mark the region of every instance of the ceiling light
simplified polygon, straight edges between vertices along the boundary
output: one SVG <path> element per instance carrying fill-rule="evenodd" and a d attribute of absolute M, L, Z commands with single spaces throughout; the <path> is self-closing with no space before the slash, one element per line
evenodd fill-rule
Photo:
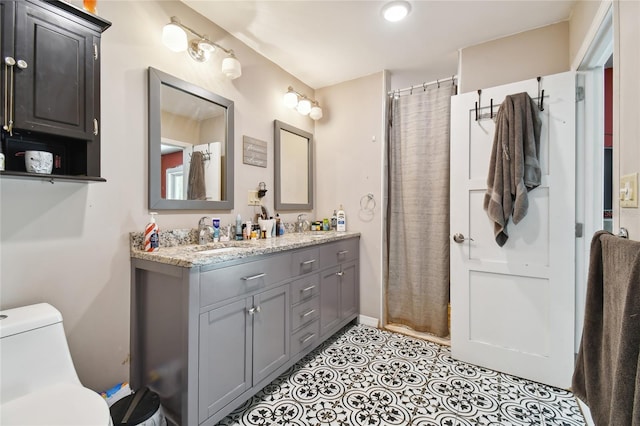
<path fill-rule="evenodd" d="M 171 50 L 175 52 L 181 52 L 186 50 L 188 43 L 187 34 L 184 29 L 180 25 L 179 19 L 172 17 L 171 22 L 163 27 L 162 37 L 162 41 L 165 46 Z"/>
<path fill-rule="evenodd" d="M 205 35 L 201 35 L 192 29 L 183 24 L 175 17 L 171 17 L 171 22 L 163 27 L 162 41 L 165 46 L 171 50 L 177 52 L 188 51 L 190 57 L 197 62 L 206 62 L 214 51 L 218 49 L 225 53 L 227 57 L 223 59 L 221 70 L 226 77 L 233 79 L 240 77 L 242 73 L 240 61 L 235 56 L 233 50 L 227 49 L 212 41 Z M 189 42 L 188 39 L 188 33 L 192 34 L 195 38 Z"/>
<path fill-rule="evenodd" d="M 287 92 L 283 95 L 283 102 L 286 107 L 291 108 L 295 108 L 301 115 L 307 115 L 314 120 L 318 120 L 323 117 L 323 112 L 317 101 L 309 98 L 307 96 L 296 91 L 289 85 Z"/>
<path fill-rule="evenodd" d="M 403 19 L 410 13 L 411 7 L 409 3 L 405 1 L 394 1 L 385 5 L 382 10 L 382 14 L 386 20 L 391 22 L 395 22 L 399 21 Z"/>
<path fill-rule="evenodd" d="M 283 101 L 286 107 L 290 108 L 294 108 L 297 106 L 298 102 L 298 96 L 294 90 L 290 87 L 289 87 L 283 98 Z"/>
<path fill-rule="evenodd" d="M 235 79 L 241 76 L 242 72 L 241 69 L 241 65 L 238 59 L 234 55 L 232 50 L 230 56 L 222 60 L 222 73 L 230 79 Z"/>
<path fill-rule="evenodd" d="M 314 120 L 318 120 L 322 118 L 323 114 L 322 110 L 317 103 L 318 102 L 314 102 L 314 104 L 308 116 Z"/>
<path fill-rule="evenodd" d="M 303 99 L 301 99 L 296 107 L 296 109 L 299 113 L 303 115 L 307 115 L 310 113 L 311 109 L 311 101 L 305 98 L 304 97 Z"/>

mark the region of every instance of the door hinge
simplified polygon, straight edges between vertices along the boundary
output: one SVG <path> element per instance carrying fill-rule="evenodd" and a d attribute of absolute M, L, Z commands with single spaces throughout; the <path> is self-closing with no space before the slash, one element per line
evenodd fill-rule
<path fill-rule="evenodd" d="M 585 98 L 585 91 L 584 87 L 578 86 L 576 88 L 576 102 L 579 102 L 584 100 Z"/>
<path fill-rule="evenodd" d="M 94 60 L 98 61 L 98 47 L 97 43 L 93 43 L 93 47 L 94 53 L 93 51 Z"/>
<path fill-rule="evenodd" d="M 575 237 L 578 238 L 582 238 L 583 236 L 583 224 L 581 223 L 576 223 L 575 226 Z"/>

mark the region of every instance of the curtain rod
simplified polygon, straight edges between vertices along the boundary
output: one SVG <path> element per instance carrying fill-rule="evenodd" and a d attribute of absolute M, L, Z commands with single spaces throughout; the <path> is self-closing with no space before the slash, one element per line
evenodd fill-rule
<path fill-rule="evenodd" d="M 424 89 L 428 86 L 445 82 L 454 80 L 458 77 L 455 75 L 451 75 L 453 76 L 442 79 L 424 83 L 416 85 L 401 89 L 397 89 L 389 91 L 388 94 L 389 95 L 395 94 L 399 94 L 400 92 L 411 91 L 415 89 Z"/>

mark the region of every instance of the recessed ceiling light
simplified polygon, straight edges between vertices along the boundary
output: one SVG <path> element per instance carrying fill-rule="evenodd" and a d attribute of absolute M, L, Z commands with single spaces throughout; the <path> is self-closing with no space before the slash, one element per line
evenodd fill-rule
<path fill-rule="evenodd" d="M 392 1 L 384 6 L 382 10 L 383 15 L 386 20 L 391 22 L 395 22 L 399 21 L 403 19 L 410 13 L 411 7 L 409 3 L 405 1 Z"/>

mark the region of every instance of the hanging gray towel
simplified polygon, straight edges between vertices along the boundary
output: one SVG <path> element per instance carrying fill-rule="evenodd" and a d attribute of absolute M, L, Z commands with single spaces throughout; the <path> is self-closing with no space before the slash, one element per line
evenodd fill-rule
<path fill-rule="evenodd" d="M 484 207 L 489 217 L 494 223 L 494 233 L 497 244 L 502 247 L 508 239 L 506 227 L 511 216 L 515 225 L 527 215 L 528 205 L 528 199 L 527 192 L 540 185 L 541 175 L 539 160 L 541 122 L 538 116 L 537 107 L 526 92 L 507 96 L 501 105 L 496 117 L 496 126 L 487 182 L 487 190 L 484 200 Z"/>
<path fill-rule="evenodd" d="M 194 151 L 191 157 L 188 181 L 188 200 L 205 200 L 206 196 L 205 176 L 204 165 L 204 159 L 203 154 L 199 151 Z"/>
<path fill-rule="evenodd" d="M 587 404 L 596 425 L 618 426 L 640 426 L 640 297 L 640 242 L 623 239 L 600 230 L 592 239 L 591 246 L 584 321 L 582 338 L 572 380 L 572 389 L 575 395 Z"/>

